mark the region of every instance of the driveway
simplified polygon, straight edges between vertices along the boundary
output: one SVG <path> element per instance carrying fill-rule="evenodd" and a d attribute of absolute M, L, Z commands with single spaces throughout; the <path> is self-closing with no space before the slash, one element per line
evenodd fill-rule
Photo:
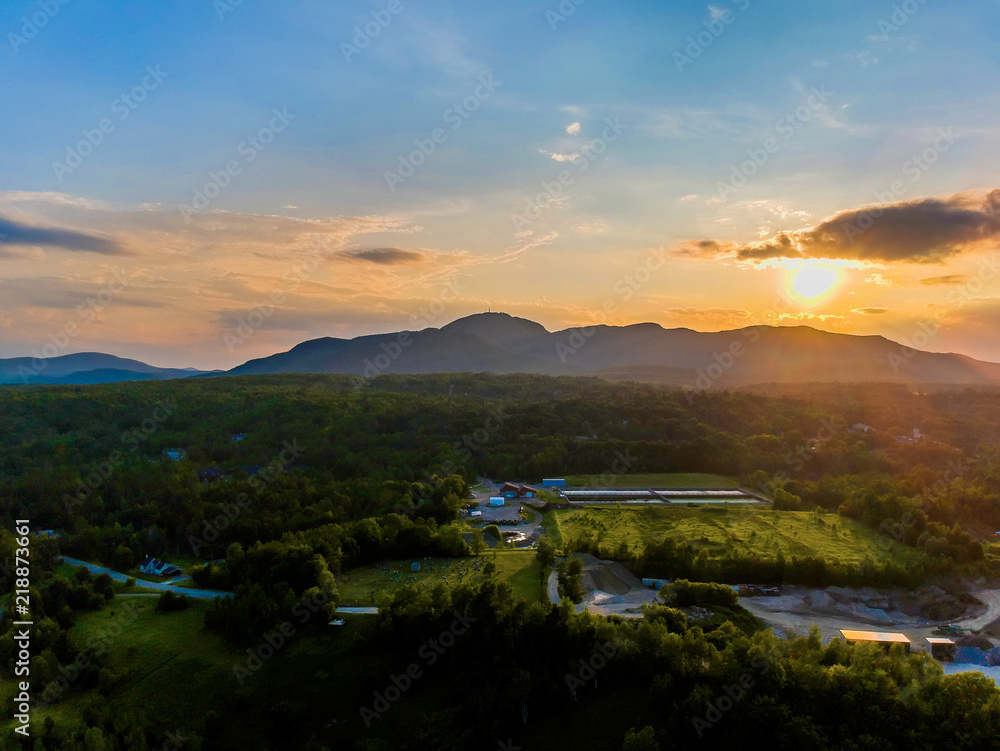
<path fill-rule="evenodd" d="M 136 579 L 135 584 L 139 587 L 163 591 L 172 591 L 196 599 L 213 599 L 219 597 L 231 597 L 234 593 L 221 591 L 183 588 L 173 586 L 175 582 L 155 582 Z M 115 581 L 124 582 L 130 577 L 124 574 L 93 564 L 64 556 L 60 559 L 69 565 L 86 568 L 94 575 L 107 574 Z"/>
<path fill-rule="evenodd" d="M 984 628 L 1000 618 L 1000 590 L 994 589 L 969 589 L 970 594 L 977 598 L 987 606 L 987 611 L 981 616 L 957 622 L 954 624 L 962 628 L 970 630 L 978 631 Z"/>

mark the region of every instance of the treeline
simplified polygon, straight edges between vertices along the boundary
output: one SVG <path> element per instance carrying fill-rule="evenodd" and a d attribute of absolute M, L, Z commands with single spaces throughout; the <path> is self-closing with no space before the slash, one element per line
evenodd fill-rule
<path fill-rule="evenodd" d="M 960 565 L 979 559 L 975 544 L 961 539 L 961 529 L 981 537 L 1000 526 L 1000 390 L 913 394 L 907 388 L 885 385 L 803 388 L 779 395 L 713 391 L 693 394 L 646 384 L 604 382 L 597 379 L 519 375 L 442 374 L 421 376 L 384 376 L 369 381 L 349 376 L 289 375 L 114 384 L 89 387 L 0 388 L 0 517 L 31 518 L 36 526 L 61 530 L 63 548 L 81 557 L 113 564 L 146 555 L 189 554 L 215 561 L 233 541 L 248 546 L 294 532 L 395 514 L 447 525 L 467 496 L 467 485 L 476 477 L 536 479 L 573 473 L 711 472 L 727 475 L 776 499 L 778 508 L 838 510 L 875 528 L 904 521 L 903 512 L 923 514 L 927 536 L 907 543 Z M 896 434 L 911 435 L 915 427 L 924 435 L 917 443 L 897 441 Z M 166 458 L 167 448 L 187 452 L 179 462 Z M 855 424 L 875 425 L 875 432 L 851 428 Z"/>
<path fill-rule="evenodd" d="M 848 647 L 836 640 L 823 647 L 818 633 L 785 641 L 768 632 L 736 629 L 730 621 L 694 623 L 679 607 L 726 610 L 733 608 L 732 592 L 720 586 L 679 582 L 670 596 L 674 604 L 647 605 L 642 620 L 574 614 L 568 606 L 529 605 L 514 598 L 506 585 L 487 582 L 478 587 L 402 588 L 381 612 L 372 639 L 387 666 L 418 666 L 406 679 L 378 673 L 360 677 L 356 694 L 360 712 L 352 705 L 336 728 L 340 748 L 382 748 L 378 739 L 391 736 L 400 711 L 385 697 L 426 708 L 399 747 L 418 750 L 496 747 L 497 739 L 525 748 L 724 749 L 745 747 L 748 736 L 761 748 L 788 749 L 1000 748 L 1000 694 L 990 679 L 975 673 L 944 677 L 940 667 L 924 654 L 884 653 L 874 646 Z M 319 727 L 309 706 L 295 705 L 287 709 L 301 724 L 297 743 L 328 742 L 333 737 Z M 398 685 L 405 689 L 394 694 L 386 688 Z"/>

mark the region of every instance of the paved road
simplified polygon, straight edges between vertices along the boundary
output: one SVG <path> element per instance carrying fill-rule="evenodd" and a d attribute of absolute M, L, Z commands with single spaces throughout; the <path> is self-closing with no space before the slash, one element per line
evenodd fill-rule
<path fill-rule="evenodd" d="M 234 593 L 212 590 L 192 589 L 173 586 L 175 582 L 155 582 L 135 579 L 136 586 L 149 589 L 168 591 L 173 591 L 195 599 L 213 599 L 217 597 L 231 597 Z M 124 582 L 130 577 L 126 575 L 94 564 L 63 556 L 61 560 L 70 565 L 86 568 L 96 575 L 107 573 L 114 581 Z"/>

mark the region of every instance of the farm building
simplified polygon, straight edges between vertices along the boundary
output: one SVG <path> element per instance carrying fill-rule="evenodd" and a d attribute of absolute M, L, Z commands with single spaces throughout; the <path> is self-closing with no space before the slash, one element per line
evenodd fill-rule
<path fill-rule="evenodd" d="M 522 498 L 522 497 L 533 498 L 537 496 L 537 490 L 530 486 L 522 484 L 516 484 L 507 482 L 499 489 L 499 495 L 507 499 Z"/>
<path fill-rule="evenodd" d="M 928 637 L 927 641 L 930 645 L 931 649 L 931 653 L 934 658 L 943 661 L 954 661 L 956 645 L 952 639 L 940 637 Z"/>
<path fill-rule="evenodd" d="M 500 507 L 504 506 L 505 500 L 503 497 L 491 497 L 488 504 L 492 507 Z"/>
<path fill-rule="evenodd" d="M 499 490 L 499 495 L 505 498 L 512 499 L 517 497 L 518 491 L 518 486 L 507 481 Z"/>
<path fill-rule="evenodd" d="M 894 644 L 903 644 L 905 652 L 910 653 L 911 642 L 904 634 L 897 633 L 845 630 L 841 630 L 842 635 L 848 645 L 852 645 L 860 643 L 876 643 L 881 645 L 888 649 Z"/>
<path fill-rule="evenodd" d="M 543 479 L 541 483 L 542 487 L 555 487 L 566 488 L 566 479 L 557 479 L 549 478 L 547 479 Z"/>

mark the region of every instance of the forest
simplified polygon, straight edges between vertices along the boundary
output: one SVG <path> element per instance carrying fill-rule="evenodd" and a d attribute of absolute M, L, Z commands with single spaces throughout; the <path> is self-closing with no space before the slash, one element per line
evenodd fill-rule
<path fill-rule="evenodd" d="M 65 673 L 76 619 L 115 607 L 122 593 L 106 580 L 60 569 L 58 553 L 128 571 L 142 556 L 193 558 L 195 585 L 234 592 L 235 596 L 190 610 L 187 598 L 163 597 L 155 612 L 165 619 L 187 610 L 227 649 L 246 650 L 292 622 L 305 605 L 328 621 L 339 599 L 336 577 L 357 567 L 388 560 L 470 557 L 476 553 L 457 520 L 477 478 L 537 482 L 542 476 L 614 475 L 615 462 L 626 456 L 629 473 L 701 472 L 722 475 L 774 501 L 769 514 L 814 510 L 837 513 L 913 550 L 912 566 L 873 558 L 856 563 L 756 553 L 709 563 L 687 540 L 666 536 L 635 552 L 585 536 L 563 540 L 559 554 L 580 551 L 622 561 L 639 575 L 692 580 L 682 599 L 712 608 L 712 620 L 691 626 L 667 599 L 636 622 L 572 614 L 563 607 L 517 601 L 503 582 L 403 590 L 384 602 L 376 623 L 348 623 L 349 642 L 383 666 L 408 659 L 456 612 L 472 612 L 479 623 L 448 652 L 427 688 L 431 719 L 401 745 L 396 722 L 379 723 L 384 735 L 360 728 L 356 712 L 332 728 L 312 721 L 316 700 L 301 696 L 273 709 L 268 732 L 300 722 L 300 733 L 268 739 L 260 748 L 488 748 L 503 738 L 532 736 L 539 747 L 556 747 L 553 727 L 613 694 L 634 703 L 634 726 L 615 721 L 599 737 L 606 748 L 724 747 L 750 728 L 777 748 L 936 748 L 993 748 L 1000 704 L 993 683 L 968 676 L 943 677 L 930 662 L 804 639 L 785 641 L 763 632 L 747 612 L 711 593 L 712 582 L 914 586 L 932 576 L 1000 576 L 1000 557 L 991 539 L 1000 522 L 1000 389 L 913 390 L 894 385 L 825 385 L 691 393 L 654 385 L 531 375 L 446 374 L 373 378 L 318 375 L 254 376 L 62 387 L 13 387 L 0 390 L 0 558 L 11 560 L 14 518 L 53 534 L 37 538 L 36 583 L 43 637 L 34 644 L 40 693 Z M 50 723 L 36 748 L 149 748 L 162 728 L 136 708 L 132 732 L 96 704 L 74 721 Z M 191 748 L 233 748 L 222 729 L 261 698 L 241 688 L 239 696 L 193 719 Z M 115 696 L 121 689 L 121 668 L 95 655 L 65 696 Z M 574 664 L 606 643 L 616 645 L 600 680 L 563 696 L 558 686 Z M 690 719 L 746 674 L 756 687 L 709 730 Z M 13 627 L 10 612 L 0 617 L 0 655 L 10 665 Z M 326 640 L 311 620 L 303 629 L 307 640 Z M 852 729 L 838 724 L 838 711 L 859 719 Z M 352 698 L 378 689 L 365 678 Z M 476 686 L 467 695 L 453 694 L 452 686 Z M 4 598 L 14 581 L 3 577 Z"/>

